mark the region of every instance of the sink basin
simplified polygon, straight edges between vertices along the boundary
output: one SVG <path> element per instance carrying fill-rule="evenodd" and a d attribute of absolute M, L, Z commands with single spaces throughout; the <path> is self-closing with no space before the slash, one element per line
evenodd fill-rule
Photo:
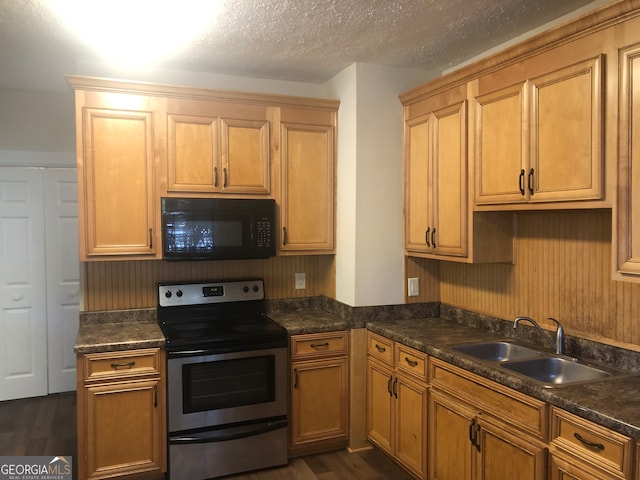
<path fill-rule="evenodd" d="M 457 351 L 485 361 L 498 362 L 512 361 L 543 356 L 547 354 L 533 349 L 509 342 L 499 341 L 495 342 L 479 343 L 460 345 L 454 346 L 453 349 Z"/>
<path fill-rule="evenodd" d="M 587 365 L 578 363 L 569 359 L 554 357 L 545 357 L 532 359 L 502 363 L 502 367 L 511 371 L 525 376 L 549 386 L 558 386 L 581 382 L 592 381 L 602 379 L 613 376 L 609 372 Z"/>

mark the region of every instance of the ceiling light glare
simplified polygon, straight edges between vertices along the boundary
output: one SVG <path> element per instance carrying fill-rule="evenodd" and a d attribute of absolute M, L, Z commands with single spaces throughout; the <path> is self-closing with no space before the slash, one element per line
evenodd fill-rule
<path fill-rule="evenodd" d="M 62 24 L 71 31 L 83 42 L 110 62 L 120 67 L 139 68 L 151 65 L 174 55 L 200 36 L 205 30 L 213 25 L 222 4 L 221 0 L 47 0 L 50 8 L 55 12 Z"/>

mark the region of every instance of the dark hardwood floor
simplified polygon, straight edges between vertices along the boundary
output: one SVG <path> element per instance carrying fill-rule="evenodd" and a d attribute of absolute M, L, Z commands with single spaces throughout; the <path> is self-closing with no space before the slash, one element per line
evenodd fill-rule
<path fill-rule="evenodd" d="M 78 478 L 75 474 L 77 450 L 76 433 L 76 396 L 74 392 L 17 400 L 0 402 L 0 456 L 69 456 L 73 457 L 74 478 Z M 226 477 L 235 480 L 409 480 L 413 478 L 378 450 L 373 449 L 351 454 L 344 450 L 293 459 L 284 467 Z"/>

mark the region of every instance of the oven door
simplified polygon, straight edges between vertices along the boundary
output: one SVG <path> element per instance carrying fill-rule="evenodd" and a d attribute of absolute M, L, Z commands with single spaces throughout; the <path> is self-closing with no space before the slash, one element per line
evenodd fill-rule
<path fill-rule="evenodd" d="M 288 352 L 286 347 L 218 354 L 168 357 L 168 425 L 170 433 L 217 426 L 232 423 L 282 416 L 287 414 L 287 362 Z"/>

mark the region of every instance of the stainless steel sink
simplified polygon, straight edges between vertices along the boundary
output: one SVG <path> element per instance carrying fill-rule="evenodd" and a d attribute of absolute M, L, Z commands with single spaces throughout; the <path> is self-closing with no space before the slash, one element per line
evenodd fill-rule
<path fill-rule="evenodd" d="M 478 343 L 453 346 L 453 350 L 472 356 L 481 360 L 492 362 L 500 362 L 520 360 L 550 355 L 543 352 L 517 344 L 501 341 L 494 342 Z"/>
<path fill-rule="evenodd" d="M 545 357 L 532 359 L 501 363 L 502 367 L 516 373 L 520 374 L 549 386 L 559 386 L 581 382 L 585 382 L 604 379 L 612 376 L 612 373 L 606 371 L 595 367 L 579 363 L 570 359 L 558 357 Z"/>

